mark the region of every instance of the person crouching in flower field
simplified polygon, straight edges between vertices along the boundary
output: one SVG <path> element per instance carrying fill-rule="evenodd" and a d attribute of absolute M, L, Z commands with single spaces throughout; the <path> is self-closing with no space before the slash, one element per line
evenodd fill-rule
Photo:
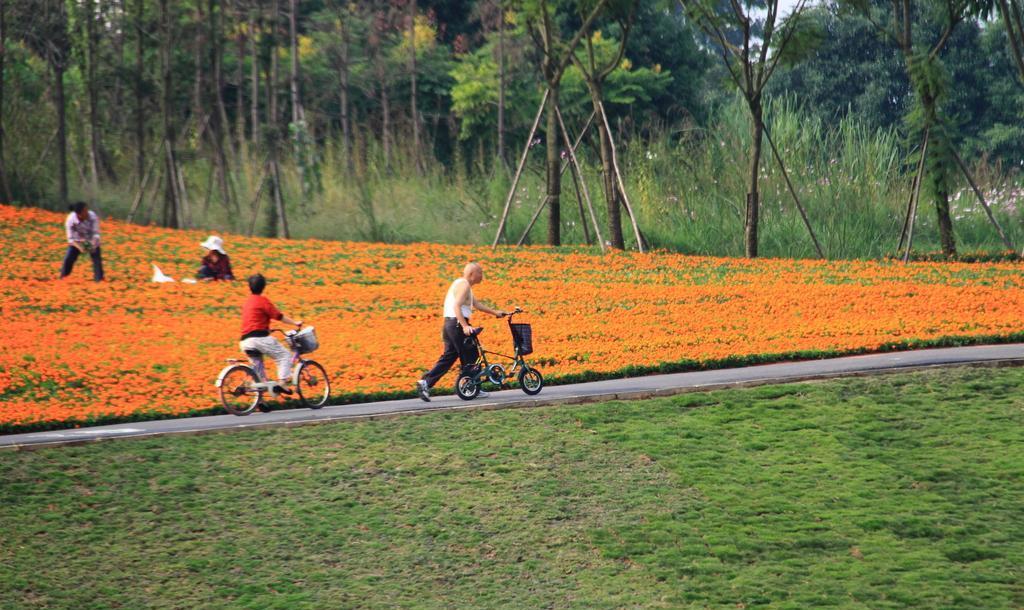
<path fill-rule="evenodd" d="M 200 268 L 196 277 L 201 280 L 234 280 L 229 258 L 223 246 L 223 239 L 218 236 L 212 235 L 199 245 L 208 251 L 202 259 Z"/>
<path fill-rule="evenodd" d="M 62 264 L 60 275 L 62 279 L 71 274 L 74 264 L 80 254 L 89 253 L 93 266 L 93 279 L 98 282 L 103 280 L 104 276 L 100 246 L 100 231 L 98 214 L 88 209 L 86 202 L 79 201 L 69 206 L 70 212 L 65 222 L 67 241 L 69 245 Z"/>
<path fill-rule="evenodd" d="M 279 392 L 290 396 L 291 391 L 283 387 L 291 381 L 292 356 L 290 351 L 282 346 L 277 340 L 270 336 L 270 320 L 276 320 L 298 327 L 302 325 L 302 320 L 293 320 L 283 315 L 268 298 L 262 295 L 266 285 L 266 280 L 260 273 L 248 277 L 248 284 L 251 294 L 242 305 L 240 349 L 243 353 L 247 351 L 257 351 L 273 359 L 276 363 L 278 376 Z"/>

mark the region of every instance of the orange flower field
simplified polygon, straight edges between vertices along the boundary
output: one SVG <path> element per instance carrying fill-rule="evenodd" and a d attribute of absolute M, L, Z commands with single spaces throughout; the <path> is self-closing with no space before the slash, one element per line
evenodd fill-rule
<path fill-rule="evenodd" d="M 477 298 L 500 307 L 522 306 L 534 328 L 536 350 L 531 358 L 550 381 L 767 360 L 788 355 L 826 355 L 964 340 L 1005 340 L 1024 330 L 1024 281 L 1019 264 L 918 264 L 705 258 L 672 254 L 600 253 L 569 249 L 404 245 L 278 240 L 224 235 L 235 272 L 240 278 L 260 270 L 271 280 L 265 293 L 285 314 L 316 326 L 322 347 L 312 356 L 328 369 L 337 401 L 386 392 L 411 393 L 415 379 L 439 356 L 441 304 L 448 284 L 471 258 L 484 264 L 486 279 L 475 291 Z M 225 360 L 238 354 L 239 308 L 248 291 L 244 282 L 151 284 L 152 262 L 177 280 L 195 274 L 205 233 L 136 226 L 109 220 L 103 222 L 103 250 L 108 282 L 94 284 L 88 257 L 80 258 L 71 279 L 56 280 L 64 249 L 63 214 L 0 205 L 0 306 L 4 328 L 0 367 L 0 431 L 211 411 L 218 405 L 213 383 Z M 473 323 L 486 326 L 484 345 L 505 350 L 511 345 L 504 322 L 478 314 Z M 450 391 L 453 375 L 438 386 Z"/>

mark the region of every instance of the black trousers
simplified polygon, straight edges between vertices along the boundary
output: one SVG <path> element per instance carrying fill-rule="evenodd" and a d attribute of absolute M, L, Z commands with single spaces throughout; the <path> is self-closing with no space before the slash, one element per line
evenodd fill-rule
<path fill-rule="evenodd" d="M 478 351 L 472 338 L 464 334 L 456 318 L 445 318 L 442 333 L 442 337 L 444 345 L 444 351 L 432 369 L 421 378 L 427 383 L 428 387 L 432 387 L 446 374 L 457 359 L 461 361 L 461 366 L 466 367 L 475 363 L 478 357 Z"/>
<path fill-rule="evenodd" d="M 61 267 L 60 277 L 63 278 L 71 274 L 74 265 L 81 252 L 75 247 L 69 245 Z M 94 247 L 89 252 L 93 266 L 93 279 L 101 282 L 104 278 L 101 251 L 99 247 Z"/>

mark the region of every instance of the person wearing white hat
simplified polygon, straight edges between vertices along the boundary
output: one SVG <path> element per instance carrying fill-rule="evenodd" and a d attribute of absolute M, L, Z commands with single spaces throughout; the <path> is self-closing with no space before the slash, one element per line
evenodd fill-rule
<path fill-rule="evenodd" d="M 208 251 L 203 258 L 201 266 L 197 274 L 197 278 L 203 280 L 234 280 L 229 258 L 224 248 L 222 237 L 212 235 L 199 245 Z"/>

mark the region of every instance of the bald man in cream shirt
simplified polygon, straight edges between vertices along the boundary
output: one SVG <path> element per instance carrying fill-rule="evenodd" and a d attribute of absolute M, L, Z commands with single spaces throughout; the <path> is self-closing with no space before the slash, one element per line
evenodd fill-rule
<path fill-rule="evenodd" d="M 478 356 L 475 346 L 469 339 L 473 330 L 469 320 L 471 314 L 474 309 L 501 318 L 509 314 L 505 311 L 492 309 L 476 299 L 472 288 L 483 281 L 484 276 L 482 268 L 478 263 L 471 262 L 465 265 L 462 276 L 454 280 L 447 291 L 443 309 L 444 320 L 442 334 L 444 351 L 434 366 L 417 383 L 417 390 L 421 399 L 430 402 L 430 389 L 446 374 L 457 359 L 461 360 L 461 365 L 465 367 L 474 364 Z M 487 396 L 482 392 L 477 396 Z"/>

